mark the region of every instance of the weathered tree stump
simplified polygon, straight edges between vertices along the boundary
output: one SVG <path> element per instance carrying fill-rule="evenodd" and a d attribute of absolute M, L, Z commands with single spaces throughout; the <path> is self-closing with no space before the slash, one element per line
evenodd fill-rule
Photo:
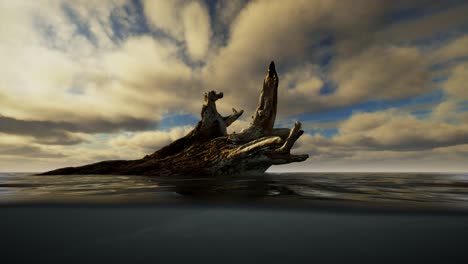
<path fill-rule="evenodd" d="M 300 122 L 295 122 L 293 129 L 281 128 L 274 128 L 277 108 L 277 92 L 279 79 L 275 69 L 275 63 L 271 62 L 265 77 L 258 104 L 250 126 L 239 133 L 227 134 L 227 128 L 243 114 L 243 110 L 239 111 L 234 109 L 232 114 L 224 117 L 218 113 L 215 102 L 223 97 L 223 93 L 209 92 L 205 94 L 201 114 L 201 119 L 192 131 L 185 136 L 164 147 L 150 155 L 138 160 L 119 160 L 105 161 L 78 167 L 67 167 L 43 173 L 41 175 L 97 174 L 144 175 L 152 175 L 167 176 L 176 175 L 180 176 L 213 175 L 232 175 L 244 173 L 263 173 L 272 165 L 277 165 L 303 161 L 307 159 L 309 155 L 292 155 L 290 151 L 294 143 L 303 133 Z"/>

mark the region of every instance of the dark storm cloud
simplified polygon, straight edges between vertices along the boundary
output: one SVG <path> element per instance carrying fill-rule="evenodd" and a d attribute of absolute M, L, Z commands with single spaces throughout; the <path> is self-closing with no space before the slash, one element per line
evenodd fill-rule
<path fill-rule="evenodd" d="M 35 137 L 38 143 L 60 145 L 68 145 L 77 144 L 83 142 L 84 138 L 71 134 L 74 133 L 84 133 L 88 134 L 101 133 L 108 133 L 120 131 L 136 131 L 152 129 L 157 126 L 156 122 L 151 120 L 139 119 L 131 117 L 127 117 L 120 120 L 113 121 L 100 119 L 88 120 L 83 120 L 75 123 L 69 122 L 40 121 L 32 120 L 25 120 L 17 119 L 0 115 L 0 133 L 28 136 Z"/>
<path fill-rule="evenodd" d="M 11 156 L 33 157 L 36 158 L 61 158 L 66 157 L 65 155 L 57 153 L 49 153 L 44 151 L 40 148 L 36 146 L 20 146 L 4 145 L 0 144 L 0 156 L 4 155 Z"/>

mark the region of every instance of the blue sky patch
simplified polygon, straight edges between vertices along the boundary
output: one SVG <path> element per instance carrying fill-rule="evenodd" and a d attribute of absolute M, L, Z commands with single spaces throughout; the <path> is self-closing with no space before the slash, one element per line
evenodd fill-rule
<path fill-rule="evenodd" d="M 150 33 L 150 30 L 144 12 L 142 4 L 140 0 L 132 0 L 123 6 L 123 11 L 125 16 L 122 18 L 119 13 L 122 11 L 116 9 L 112 10 L 110 18 L 111 24 L 115 38 L 122 40 L 126 38 L 130 35 L 134 36 L 137 35 L 142 35 Z M 125 19 L 131 18 L 131 21 Z"/>
<path fill-rule="evenodd" d="M 374 112 L 381 111 L 392 108 L 398 108 L 419 105 L 436 105 L 440 103 L 444 100 L 444 94 L 442 90 L 438 89 L 426 94 L 394 101 L 369 101 L 355 105 L 344 107 L 336 108 L 317 113 L 307 113 L 294 116 L 289 119 L 292 120 L 301 120 L 305 122 L 316 122 L 320 123 L 327 122 L 332 122 L 344 120 L 350 117 L 353 113 L 360 112 Z M 426 110 L 416 110 L 412 111 L 416 115 L 428 114 Z"/>
<path fill-rule="evenodd" d="M 320 95 L 327 95 L 331 94 L 337 89 L 337 85 L 334 82 L 330 81 L 325 81 L 323 85 L 320 90 Z"/>
<path fill-rule="evenodd" d="M 201 119 L 191 114 L 180 114 L 178 115 L 168 115 L 166 116 L 160 121 L 159 125 L 159 129 L 166 130 L 164 129 L 169 129 L 173 127 L 182 126 L 195 126 L 200 120 Z"/>
<path fill-rule="evenodd" d="M 62 9 L 69 21 L 76 26 L 76 34 L 80 34 L 86 37 L 89 41 L 95 45 L 97 45 L 97 41 L 96 37 L 91 31 L 87 22 L 83 20 L 78 13 L 71 6 L 66 3 L 62 4 Z"/>
<path fill-rule="evenodd" d="M 319 134 L 325 137 L 330 138 L 336 136 L 339 132 L 340 131 L 336 128 L 324 128 L 322 129 L 305 129 L 304 132 L 308 134 L 314 135 L 315 134 Z"/>

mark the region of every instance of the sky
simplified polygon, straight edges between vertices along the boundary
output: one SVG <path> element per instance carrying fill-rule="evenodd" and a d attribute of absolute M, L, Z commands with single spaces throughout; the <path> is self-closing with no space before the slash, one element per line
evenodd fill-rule
<path fill-rule="evenodd" d="M 0 171 L 40 172 L 66 166 L 75 166 L 111 159 L 138 159 L 183 136 L 198 122 L 204 91 L 224 92 L 224 98 L 217 103 L 219 112 L 226 115 L 234 108 L 245 110 L 245 115 L 227 131 L 239 131 L 249 125 L 269 62 L 275 60 L 279 78 L 279 97 L 276 127 L 291 127 L 295 120 L 301 120 L 305 132 L 293 149 L 293 153 L 308 153 L 311 157 L 305 162 L 271 167 L 272 171 L 468 171 L 468 15 L 468 1 L 308 0 L 233 1 L 85 0 L 68 1 L 60 0 L 0 0 Z"/>

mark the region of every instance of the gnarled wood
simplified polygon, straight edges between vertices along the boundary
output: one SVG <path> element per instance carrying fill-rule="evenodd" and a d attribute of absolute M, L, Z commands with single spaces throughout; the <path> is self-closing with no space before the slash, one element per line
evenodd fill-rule
<path fill-rule="evenodd" d="M 243 110 L 238 111 L 233 108 L 233 114 L 226 116 L 219 114 L 216 107 L 216 101 L 223 97 L 223 93 L 209 92 L 205 94 L 201 114 L 201 121 L 185 136 L 164 147 L 150 155 L 138 160 L 125 160 L 105 161 L 78 167 L 69 167 L 42 173 L 42 175 L 87 174 L 118 174 L 141 175 L 155 175 L 166 176 L 175 175 L 184 176 L 207 175 L 229 175 L 243 173 L 263 173 L 272 165 L 277 165 L 303 161 L 307 159 L 309 155 L 293 155 L 289 153 L 293 145 L 303 133 L 300 122 L 295 122 L 293 129 L 281 128 L 274 128 L 277 108 L 277 92 L 279 79 L 276 71 L 274 62 L 271 62 L 264 80 L 257 107 L 250 126 L 237 134 L 227 135 L 227 128 L 243 114 Z"/>
<path fill-rule="evenodd" d="M 272 61 L 270 64 L 265 77 L 262 90 L 260 94 L 259 99 L 258 105 L 253 117 L 252 125 L 261 128 L 261 130 L 267 133 L 273 131 L 274 123 L 276 118 L 277 106 L 277 92 L 279 79 L 276 71 L 274 62 Z"/>

